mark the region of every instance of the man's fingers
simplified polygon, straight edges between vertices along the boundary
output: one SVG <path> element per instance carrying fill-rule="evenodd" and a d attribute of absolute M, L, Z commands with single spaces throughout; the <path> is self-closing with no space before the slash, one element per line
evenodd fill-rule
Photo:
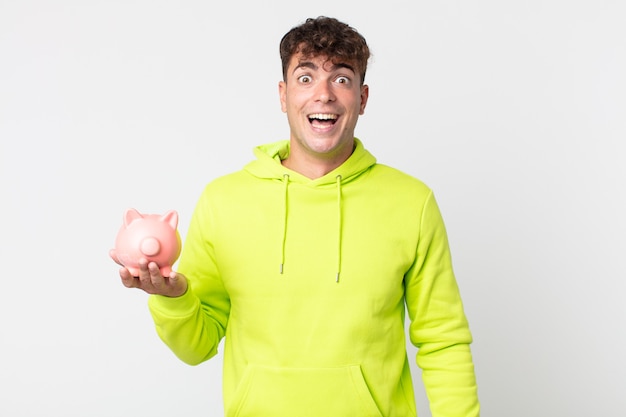
<path fill-rule="evenodd" d="M 161 273 L 160 269 L 155 262 L 150 262 L 148 265 L 148 270 L 150 278 L 150 281 L 153 287 L 158 291 L 162 289 L 165 285 L 165 279 Z"/>
<path fill-rule="evenodd" d="M 123 285 L 128 288 L 139 288 L 149 294 L 158 294 L 172 297 L 176 297 L 184 294 L 187 290 L 187 281 L 184 276 L 173 271 L 168 276 L 163 276 L 159 267 L 155 262 L 149 262 L 143 259 L 138 262 L 139 272 L 138 276 L 133 276 L 127 268 L 120 268 L 120 275 Z"/>
<path fill-rule="evenodd" d="M 132 275 L 126 268 L 120 268 L 119 272 L 123 285 L 128 288 L 136 288 L 140 286 L 139 283 L 138 278 L 133 276 Z"/>
<path fill-rule="evenodd" d="M 168 283 L 170 290 L 170 295 L 175 297 L 183 295 L 187 292 L 188 285 L 186 277 L 172 270 L 168 277 Z"/>
<path fill-rule="evenodd" d="M 145 259 L 141 259 L 138 263 L 139 270 L 139 274 L 138 278 L 141 284 L 141 288 L 146 291 L 150 292 L 150 290 L 153 286 L 151 274 L 148 261 Z"/>

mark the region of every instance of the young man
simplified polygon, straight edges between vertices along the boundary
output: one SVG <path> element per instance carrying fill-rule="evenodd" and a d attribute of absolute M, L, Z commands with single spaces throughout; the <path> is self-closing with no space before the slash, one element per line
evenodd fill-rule
<path fill-rule="evenodd" d="M 431 190 L 417 179 L 378 163 L 353 134 L 358 118 L 366 108 L 369 92 L 364 82 L 369 50 L 364 38 L 349 26 L 332 18 L 310 19 L 286 34 L 280 44 L 284 80 L 279 83 L 280 102 L 290 124 L 290 139 L 255 148 L 256 159 L 240 171 L 211 181 L 201 196 L 191 221 L 177 271 L 164 278 L 155 263 L 142 262 L 140 276 L 134 278 L 125 267 L 119 271 L 124 284 L 154 294 L 148 302 L 160 337 L 182 361 L 196 365 L 214 356 L 221 339 L 225 337 L 223 392 L 227 416 L 405 417 L 417 415 L 405 341 L 405 304 L 410 318 L 410 340 L 418 349 L 417 362 L 422 371 L 433 417 L 480 415 L 470 348 L 471 337 L 453 272 L 444 224 Z"/>

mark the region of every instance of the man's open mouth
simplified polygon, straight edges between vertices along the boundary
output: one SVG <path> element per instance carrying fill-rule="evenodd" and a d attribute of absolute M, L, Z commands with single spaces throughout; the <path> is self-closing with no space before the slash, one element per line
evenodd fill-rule
<path fill-rule="evenodd" d="M 308 115 L 309 122 L 315 127 L 327 127 L 331 126 L 335 124 L 338 118 L 337 114 L 316 113 Z"/>

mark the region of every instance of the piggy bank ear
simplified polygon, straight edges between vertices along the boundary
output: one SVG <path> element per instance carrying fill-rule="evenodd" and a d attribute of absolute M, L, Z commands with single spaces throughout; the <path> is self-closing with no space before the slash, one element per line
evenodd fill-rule
<path fill-rule="evenodd" d="M 174 230 L 177 228 L 178 220 L 178 215 L 176 211 L 172 210 L 161 216 L 160 220 L 169 224 Z"/>
<path fill-rule="evenodd" d="M 125 227 L 128 227 L 133 221 L 144 217 L 136 210 L 132 208 L 130 208 L 125 212 L 124 219 L 124 223 Z"/>

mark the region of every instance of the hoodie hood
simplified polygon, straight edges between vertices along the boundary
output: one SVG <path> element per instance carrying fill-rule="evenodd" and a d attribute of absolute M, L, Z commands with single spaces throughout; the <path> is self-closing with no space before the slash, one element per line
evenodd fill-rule
<path fill-rule="evenodd" d="M 355 138 L 355 148 L 352 154 L 341 166 L 321 177 L 313 180 L 287 168 L 282 165 L 280 162 L 288 157 L 290 150 L 290 144 L 289 140 L 285 140 L 259 146 L 254 149 L 254 153 L 257 159 L 245 166 L 244 169 L 251 174 L 259 178 L 283 180 L 285 175 L 289 175 L 289 181 L 312 186 L 320 186 L 336 184 L 338 175 L 341 179 L 341 183 L 345 184 L 351 181 L 376 163 L 375 157 L 366 150 L 360 140 Z"/>
<path fill-rule="evenodd" d="M 335 280 L 339 284 L 342 262 L 342 256 L 343 204 L 342 187 L 360 176 L 376 163 L 375 157 L 366 150 L 360 140 L 355 138 L 355 148 L 350 157 L 336 169 L 317 179 L 310 179 L 298 173 L 283 166 L 281 161 L 288 157 L 290 149 L 290 142 L 285 140 L 255 147 L 254 154 L 258 158 L 245 166 L 244 170 L 257 178 L 281 181 L 283 185 L 283 202 L 282 233 L 280 253 L 281 257 L 279 264 L 279 273 L 283 274 L 286 262 L 285 255 L 285 249 L 288 236 L 289 196 L 289 187 L 291 183 L 316 188 L 336 187 L 337 241 L 336 261 L 337 269 Z"/>

